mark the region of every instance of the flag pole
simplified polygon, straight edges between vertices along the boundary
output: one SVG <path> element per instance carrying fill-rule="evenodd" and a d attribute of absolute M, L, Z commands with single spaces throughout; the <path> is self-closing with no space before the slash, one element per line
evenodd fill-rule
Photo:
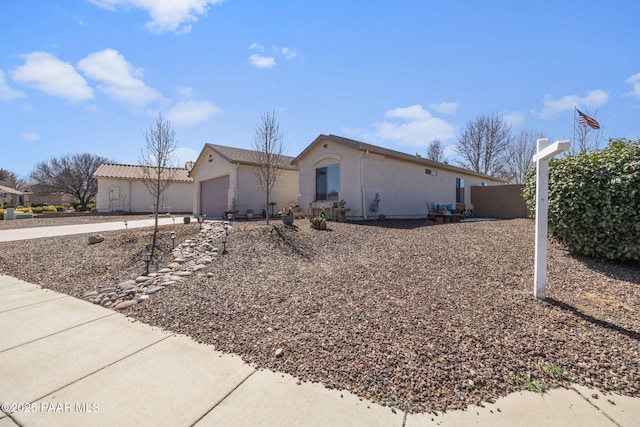
<path fill-rule="evenodd" d="M 575 141 L 576 121 L 576 115 L 577 107 L 574 103 L 573 118 L 573 130 L 571 144 L 571 148 L 570 153 L 573 154 L 574 154 Z"/>

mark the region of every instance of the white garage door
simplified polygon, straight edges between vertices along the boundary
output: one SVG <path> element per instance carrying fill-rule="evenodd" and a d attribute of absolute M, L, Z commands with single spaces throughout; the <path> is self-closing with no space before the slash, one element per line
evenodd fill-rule
<path fill-rule="evenodd" d="M 229 175 L 203 182 L 201 184 L 201 212 L 207 215 L 207 218 L 221 218 L 223 214 L 228 208 L 228 201 Z"/>

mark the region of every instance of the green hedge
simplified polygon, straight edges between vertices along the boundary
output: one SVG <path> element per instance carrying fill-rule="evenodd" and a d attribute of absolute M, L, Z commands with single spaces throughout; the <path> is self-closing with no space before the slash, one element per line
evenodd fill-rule
<path fill-rule="evenodd" d="M 558 160 L 551 160 L 549 168 L 549 232 L 552 238 L 563 244 L 572 252 L 600 259 L 632 261 L 640 261 L 640 137 L 636 142 L 623 139 L 612 140 L 606 149 L 574 155 Z M 523 191 L 523 195 L 531 211 L 535 212 L 535 170 L 531 170 L 527 176 Z"/>

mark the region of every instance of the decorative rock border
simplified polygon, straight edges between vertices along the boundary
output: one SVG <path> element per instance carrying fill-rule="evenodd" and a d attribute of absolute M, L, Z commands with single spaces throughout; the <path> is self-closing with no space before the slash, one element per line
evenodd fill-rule
<path fill-rule="evenodd" d="M 146 300 L 151 296 L 170 286 L 174 286 L 188 277 L 194 274 L 212 277 L 215 273 L 206 271 L 218 254 L 219 250 L 215 243 L 220 242 L 225 230 L 220 222 L 202 223 L 202 228 L 196 237 L 185 241 L 174 248 L 172 252 L 173 261 L 157 271 L 101 289 L 96 289 L 85 292 L 82 298 L 95 304 L 118 310 L 123 310 Z"/>

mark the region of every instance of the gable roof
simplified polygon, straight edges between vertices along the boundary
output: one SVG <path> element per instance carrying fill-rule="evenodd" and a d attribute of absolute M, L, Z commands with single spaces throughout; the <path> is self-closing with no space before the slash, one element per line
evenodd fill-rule
<path fill-rule="evenodd" d="M 18 195 L 23 195 L 26 193 L 12 188 L 1 185 L 0 186 L 0 193 L 4 193 Z"/>
<path fill-rule="evenodd" d="M 94 178 L 110 178 L 119 179 L 144 180 L 144 167 L 140 165 L 131 165 L 111 163 L 102 163 L 96 170 L 93 175 Z M 189 171 L 184 168 L 165 168 L 172 172 L 171 181 L 178 182 L 193 182 L 193 178 L 189 177 Z"/>
<path fill-rule="evenodd" d="M 362 151 L 369 151 L 369 152 L 416 163 L 434 168 L 442 169 L 474 176 L 500 181 L 507 183 L 508 181 L 503 179 L 476 172 L 466 169 L 438 162 L 416 155 L 412 155 L 374 145 L 343 137 L 334 135 L 327 135 L 321 134 L 292 161 L 292 164 L 296 164 L 300 158 L 304 156 L 311 150 L 313 146 L 322 141 L 330 141 Z"/>
<path fill-rule="evenodd" d="M 257 165 L 254 156 L 257 151 L 206 143 L 203 148 L 203 149 L 198 157 L 192 170 L 195 170 L 201 162 L 201 160 L 204 156 L 204 153 L 207 148 L 215 152 L 228 162 L 254 166 Z M 281 157 L 283 166 L 283 169 L 293 170 L 297 170 L 297 167 L 292 164 L 294 157 L 282 155 Z"/>

